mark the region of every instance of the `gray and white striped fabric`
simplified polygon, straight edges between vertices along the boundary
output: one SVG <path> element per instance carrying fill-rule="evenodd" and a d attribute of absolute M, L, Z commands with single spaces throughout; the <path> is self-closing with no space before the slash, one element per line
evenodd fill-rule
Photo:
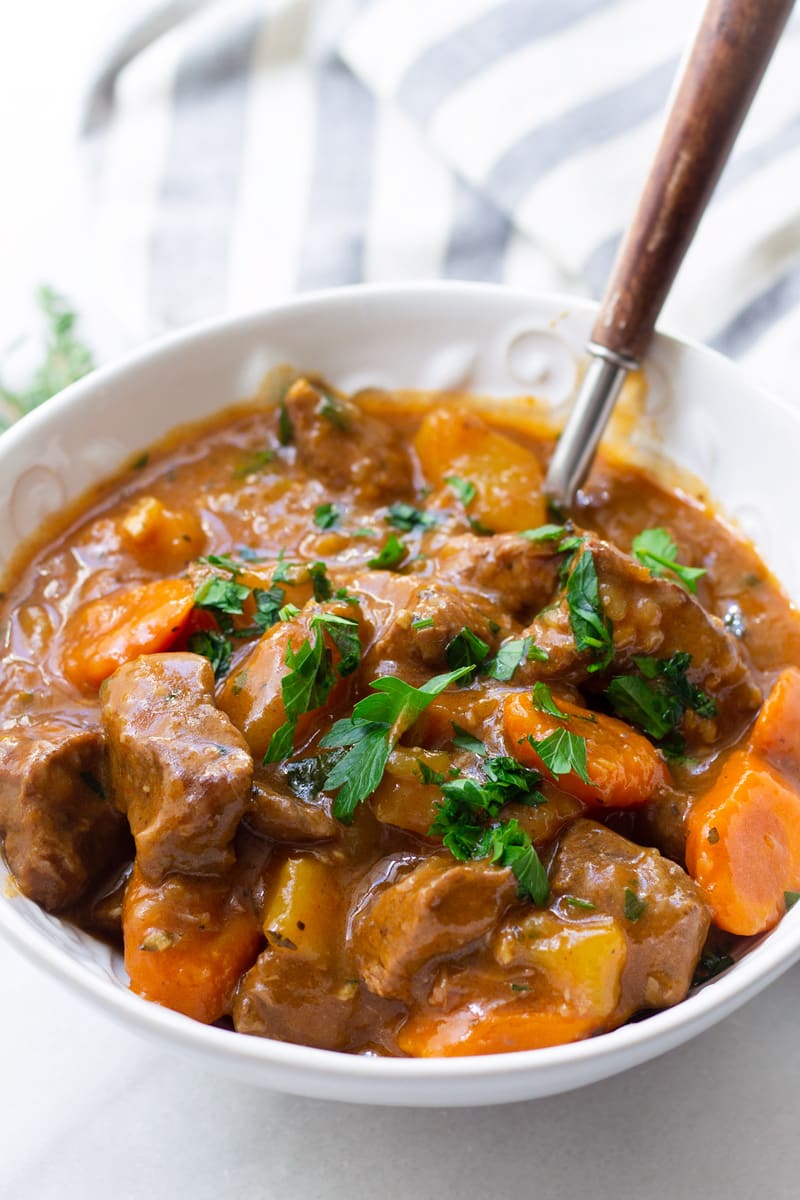
<path fill-rule="evenodd" d="M 131 341 L 219 312 L 251 308 L 308 288 L 364 281 L 443 277 L 491 280 L 599 295 L 657 139 L 672 81 L 704 5 L 699 0 L 410 0 L 173 0 L 150 6 L 113 48 L 88 99 L 84 126 L 91 249 L 104 301 Z M 800 19 L 793 17 L 665 312 L 663 325 L 709 342 L 736 358 L 771 387 L 793 397 L 800 367 Z"/>

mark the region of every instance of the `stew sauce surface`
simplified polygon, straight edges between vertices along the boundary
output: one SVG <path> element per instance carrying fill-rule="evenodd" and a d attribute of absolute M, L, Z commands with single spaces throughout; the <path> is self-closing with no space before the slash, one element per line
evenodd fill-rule
<path fill-rule="evenodd" d="M 566 521 L 551 521 L 541 491 L 551 438 L 454 397 L 340 396 L 321 383 L 299 379 L 278 408 L 238 410 L 163 445 L 82 504 L 69 523 L 18 564 L 0 607 L 0 823 L 8 862 L 23 893 L 123 947 L 134 991 L 202 1021 L 227 1023 L 242 1032 L 351 1052 L 399 1055 L 482 1053 L 558 1044 L 602 1033 L 642 1011 L 674 1004 L 778 919 L 800 886 L 800 767 L 795 750 L 800 704 L 800 620 L 752 546 L 705 505 L 628 465 L 602 460 Z"/>

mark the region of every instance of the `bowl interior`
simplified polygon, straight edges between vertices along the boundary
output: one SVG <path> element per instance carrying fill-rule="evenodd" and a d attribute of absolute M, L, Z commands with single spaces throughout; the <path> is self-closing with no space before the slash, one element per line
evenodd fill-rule
<path fill-rule="evenodd" d="M 41 522 L 175 426 L 197 420 L 254 393 L 267 371 L 285 362 L 321 374 L 345 390 L 373 387 L 465 390 L 502 398 L 536 394 L 554 421 L 562 421 L 580 375 L 580 352 L 593 320 L 592 304 L 474 284 L 351 288 L 304 298 L 264 313 L 215 323 L 166 340 L 75 385 L 0 438 L 0 571 Z M 800 906 L 734 968 L 676 1008 L 598 1038 L 571 1046 L 485 1058 L 419 1062 L 361 1058 L 276 1043 L 207 1028 L 130 995 L 121 961 L 111 950 L 23 899 L 9 883 L 0 904 L 0 926 L 26 954 L 132 1024 L 247 1079 L 307 1095 L 382 1103 L 431 1104 L 484 1104 L 543 1095 L 581 1085 L 655 1055 L 710 1025 L 787 968 L 800 953 Z M 800 415 L 773 399 L 762 395 L 726 360 L 702 348 L 659 335 L 648 360 L 647 385 L 636 420 L 623 429 L 637 457 L 672 462 L 703 480 L 724 513 L 751 537 L 791 595 L 800 599 L 800 553 L 788 489 L 800 450 Z"/>

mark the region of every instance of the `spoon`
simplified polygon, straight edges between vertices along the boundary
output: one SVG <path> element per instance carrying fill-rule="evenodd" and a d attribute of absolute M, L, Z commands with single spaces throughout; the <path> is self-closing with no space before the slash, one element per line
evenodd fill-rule
<path fill-rule="evenodd" d="M 657 319 L 759 85 L 793 5 L 793 0 L 710 0 L 669 111 L 666 126 L 629 229 L 618 254 L 586 350 L 591 359 L 572 410 L 552 457 L 545 483 L 546 494 L 556 509 L 569 509 L 590 468 L 601 436 L 628 372 L 638 368 L 650 342 Z"/>

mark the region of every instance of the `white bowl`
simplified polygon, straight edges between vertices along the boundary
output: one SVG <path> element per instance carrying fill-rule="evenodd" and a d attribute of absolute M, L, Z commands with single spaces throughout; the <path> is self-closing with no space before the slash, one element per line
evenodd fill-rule
<path fill-rule="evenodd" d="M 502 397 L 531 393 L 544 398 L 558 420 L 575 387 L 582 346 L 591 327 L 594 307 L 586 302 L 480 285 L 445 283 L 344 289 L 308 296 L 258 314 L 214 322 L 167 339 L 74 385 L 0 437 L 0 571 L 13 551 L 46 518 L 177 424 L 195 420 L 253 393 L 268 368 L 283 363 L 319 372 L 345 391 L 367 386 L 464 389 Z M 675 1007 L 623 1028 L 574 1045 L 502 1055 L 440 1060 L 401 1060 L 352 1056 L 235 1034 L 197 1023 L 130 994 L 120 958 L 106 947 L 8 889 L 0 899 L 0 928 L 23 953 L 134 1028 L 244 1080 L 307 1096 L 396 1105 L 483 1105 L 538 1097 L 585 1085 L 663 1053 L 719 1021 L 800 959 L 800 905 L 731 970 Z M 794 598 L 800 597 L 800 562 L 790 490 L 800 456 L 800 414 L 753 388 L 730 362 L 702 347 L 658 335 L 648 361 L 649 390 L 644 414 L 634 430 L 639 450 L 654 450 L 700 477 L 723 508 L 751 536 Z"/>

